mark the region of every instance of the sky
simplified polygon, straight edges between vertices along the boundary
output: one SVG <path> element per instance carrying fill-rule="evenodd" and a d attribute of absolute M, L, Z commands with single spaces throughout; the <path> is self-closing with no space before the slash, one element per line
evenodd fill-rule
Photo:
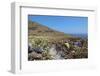
<path fill-rule="evenodd" d="M 66 33 L 73 34 L 87 34 L 88 32 L 88 17 L 84 17 L 74 16 L 57 16 L 43 15 L 28 15 L 28 20 L 39 23 L 45 26 L 49 26 L 48 27 L 53 29 L 59 31 Z"/>

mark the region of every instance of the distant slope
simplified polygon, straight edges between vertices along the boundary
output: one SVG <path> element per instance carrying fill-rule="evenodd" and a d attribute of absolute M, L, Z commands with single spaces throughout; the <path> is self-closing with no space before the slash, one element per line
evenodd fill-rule
<path fill-rule="evenodd" d="M 71 35 L 65 34 L 65 33 L 54 30 L 48 27 L 38 23 L 30 21 L 28 21 L 28 35 L 32 35 L 36 36 L 34 35 L 39 36 L 69 36 Z"/>

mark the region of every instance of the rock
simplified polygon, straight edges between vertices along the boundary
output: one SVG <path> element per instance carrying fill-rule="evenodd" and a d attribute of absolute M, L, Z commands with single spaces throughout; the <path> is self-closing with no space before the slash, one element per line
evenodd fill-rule
<path fill-rule="evenodd" d="M 42 58 L 42 54 L 39 54 L 35 52 L 31 52 L 33 53 L 28 54 L 28 59 L 31 60 L 41 60 Z"/>
<path fill-rule="evenodd" d="M 30 42 L 28 45 L 28 53 L 31 53 L 33 51 L 32 46 L 32 44 Z"/>
<path fill-rule="evenodd" d="M 55 45 L 52 45 L 52 46 L 49 51 L 49 53 L 51 56 L 55 56 L 57 53 L 56 49 L 54 48 L 56 48 Z"/>
<path fill-rule="evenodd" d="M 74 54 L 75 54 L 75 53 L 74 49 L 73 51 L 70 52 Z"/>
<path fill-rule="evenodd" d="M 34 51 L 38 53 L 42 53 L 43 51 L 44 50 L 40 47 L 36 47 L 38 48 L 33 48 L 33 52 Z"/>
<path fill-rule="evenodd" d="M 51 58 L 49 59 L 62 59 L 60 51 L 58 51 L 56 50 L 56 46 L 54 45 L 53 44 L 49 51 L 49 54 Z"/>

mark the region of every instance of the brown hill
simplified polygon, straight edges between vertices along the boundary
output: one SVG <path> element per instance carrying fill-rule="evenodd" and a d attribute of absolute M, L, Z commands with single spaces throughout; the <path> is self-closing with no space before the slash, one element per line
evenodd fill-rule
<path fill-rule="evenodd" d="M 38 23 L 30 21 L 28 21 L 28 35 L 31 36 L 29 35 L 38 36 L 69 36 L 67 37 L 71 36 L 62 32 L 57 31 L 48 27 Z"/>

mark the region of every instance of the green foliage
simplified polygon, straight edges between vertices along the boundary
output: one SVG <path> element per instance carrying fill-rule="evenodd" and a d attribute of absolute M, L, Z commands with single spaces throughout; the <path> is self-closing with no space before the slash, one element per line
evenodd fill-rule
<path fill-rule="evenodd" d="M 33 36 L 35 37 L 29 38 L 29 43 L 33 44 L 32 45 L 32 47 L 36 48 L 37 47 L 41 47 L 45 52 L 45 50 L 48 51 L 49 47 L 48 39 L 41 37 L 37 37 Z"/>

